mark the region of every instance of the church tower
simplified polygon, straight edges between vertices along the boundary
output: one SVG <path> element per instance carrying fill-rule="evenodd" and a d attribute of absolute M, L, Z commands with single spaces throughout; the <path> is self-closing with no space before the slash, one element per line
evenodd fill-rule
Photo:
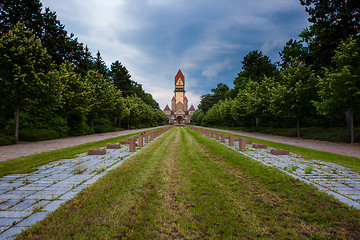
<path fill-rule="evenodd" d="M 188 110 L 184 108 L 186 107 L 184 105 L 185 89 L 185 78 L 183 74 L 180 69 L 179 70 L 176 76 L 175 77 L 175 90 L 174 92 L 175 96 L 175 100 L 176 104 L 175 105 L 175 109 L 172 110 L 175 112 L 179 109 L 183 110 L 184 112 Z"/>
<path fill-rule="evenodd" d="M 185 78 L 183 74 L 179 68 L 179 70 L 175 77 L 175 88 L 174 95 L 171 101 L 171 113 L 168 104 L 165 108 L 164 111 L 168 118 L 169 122 L 176 124 L 190 123 L 191 122 L 191 118 L 194 112 L 195 111 L 189 111 L 188 108 L 188 100 L 186 96 L 185 95 Z M 195 107 L 191 106 L 191 110 L 195 109 L 193 108 Z"/>

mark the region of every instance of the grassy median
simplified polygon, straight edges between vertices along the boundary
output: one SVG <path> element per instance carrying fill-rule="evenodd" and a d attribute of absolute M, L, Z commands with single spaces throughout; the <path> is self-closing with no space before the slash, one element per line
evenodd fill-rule
<path fill-rule="evenodd" d="M 312 187 L 292 178 L 273 168 L 267 167 L 188 128 L 174 128 L 159 138 L 145 149 L 132 157 L 119 167 L 113 170 L 53 213 L 47 218 L 21 234 L 17 239 L 326 239 L 359 238 L 360 220 L 360 211 L 349 207 Z"/>

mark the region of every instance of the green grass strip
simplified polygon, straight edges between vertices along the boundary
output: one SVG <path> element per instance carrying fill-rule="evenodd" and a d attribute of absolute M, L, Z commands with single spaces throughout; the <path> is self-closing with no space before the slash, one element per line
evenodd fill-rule
<path fill-rule="evenodd" d="M 354 239 L 359 237 L 360 221 L 360 211 L 349 207 L 313 187 L 292 178 L 274 168 L 267 167 L 188 128 L 173 128 L 146 148 L 129 159 L 119 167 L 111 171 L 94 184 L 52 213 L 44 220 L 21 234 L 17 239 Z"/>
<path fill-rule="evenodd" d="M 321 160 L 338 164 L 349 168 L 355 172 L 360 173 L 360 159 L 358 158 L 328 152 L 317 150 L 300 147 L 287 144 L 279 143 L 260 139 L 234 134 L 227 132 L 212 130 L 215 132 L 234 135 L 234 137 L 239 137 L 244 138 L 258 144 L 265 144 L 269 147 L 280 149 L 286 149 L 291 152 L 295 153 L 304 158 L 309 159 Z"/>

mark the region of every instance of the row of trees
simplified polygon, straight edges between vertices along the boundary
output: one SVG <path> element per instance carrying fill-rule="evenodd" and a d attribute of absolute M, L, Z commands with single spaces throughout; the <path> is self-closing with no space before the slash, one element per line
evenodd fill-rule
<path fill-rule="evenodd" d="M 194 113 L 193 120 L 199 124 L 208 125 L 216 125 L 241 126 L 245 124 L 252 125 L 260 124 L 269 126 L 270 132 L 274 123 L 278 126 L 292 126 L 291 122 L 296 123 L 298 137 L 301 123 L 306 125 L 337 126 L 342 125 L 345 114 L 348 116 L 351 133 L 351 142 L 354 143 L 354 119 L 360 118 L 360 113 L 355 111 L 360 101 L 360 47 L 359 43 L 360 17 L 360 4 L 356 1 L 338 1 L 300 0 L 301 4 L 306 5 L 306 10 L 310 15 L 309 21 L 313 24 L 300 34 L 301 41 L 289 40 L 280 53 L 281 63 L 272 63 L 269 57 L 265 56 L 260 51 L 252 51 L 243 58 L 241 70 L 234 81 L 234 86 L 231 90 L 224 84 L 218 84 L 217 88 L 213 89 L 211 94 L 203 95 L 198 110 Z"/>
<path fill-rule="evenodd" d="M 2 1 L 1 10 L 0 67 L 0 128 L 2 133 L 15 132 L 16 139 L 19 139 L 19 128 L 34 129 L 51 129 L 58 132 L 60 136 L 73 135 L 81 135 L 91 133 L 95 130 L 104 131 L 113 130 L 117 127 L 144 126 L 149 124 L 164 123 L 166 117 L 150 94 L 146 93 L 141 85 L 132 80 L 128 71 L 119 61 L 113 62 L 109 70 L 98 51 L 96 58 L 92 57 L 87 48 L 83 48 L 81 43 L 74 39 L 72 34 L 68 37 L 63 25 L 56 19 L 56 14 L 47 9 L 42 13 L 40 1 L 33 1 Z"/>

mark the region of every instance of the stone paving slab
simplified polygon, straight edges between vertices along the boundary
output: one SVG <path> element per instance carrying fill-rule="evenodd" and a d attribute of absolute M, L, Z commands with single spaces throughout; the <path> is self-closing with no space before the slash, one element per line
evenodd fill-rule
<path fill-rule="evenodd" d="M 352 171 L 348 168 L 334 163 L 311 159 L 306 159 L 296 154 L 292 153 L 288 155 L 277 156 L 277 155 L 270 154 L 271 148 L 265 149 L 256 149 L 251 146 L 247 145 L 245 152 L 239 151 L 239 143 L 236 142 L 232 147 L 229 146 L 227 141 L 224 143 L 218 140 L 213 139 L 213 140 L 238 151 L 247 156 L 268 166 L 276 168 L 285 173 L 293 177 L 303 181 L 316 187 L 320 190 L 325 192 L 339 200 L 355 208 L 360 209 L 360 174 Z"/>
<path fill-rule="evenodd" d="M 13 239 L 18 234 L 29 227 L 33 224 L 44 219 L 50 213 L 56 210 L 62 204 L 73 198 L 78 193 L 95 182 L 109 171 L 119 166 L 134 153 L 129 153 L 129 145 L 124 145 L 119 149 L 107 149 L 107 154 L 100 156 L 90 156 L 86 153 L 77 154 L 75 159 L 64 159 L 41 166 L 34 173 L 8 175 L 0 178 L 0 239 Z"/>

